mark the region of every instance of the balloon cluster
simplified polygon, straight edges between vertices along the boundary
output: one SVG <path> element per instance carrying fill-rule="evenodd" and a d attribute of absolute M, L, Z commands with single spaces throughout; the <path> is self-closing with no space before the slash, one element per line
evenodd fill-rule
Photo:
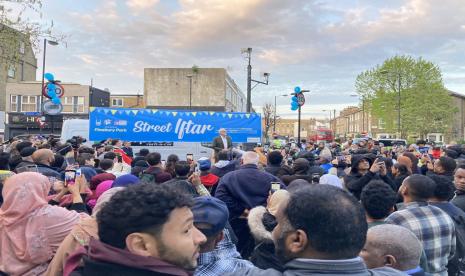
<path fill-rule="evenodd" d="M 57 105 L 61 103 L 60 97 L 64 96 L 63 95 L 63 91 L 61 85 L 57 85 L 57 81 L 55 81 L 54 76 L 54 75 L 50 73 L 46 73 L 45 75 L 44 73 L 44 78 L 47 79 L 48 83 L 46 85 L 44 96 L 50 99 L 53 104 Z"/>
<path fill-rule="evenodd" d="M 298 86 L 294 88 L 295 95 L 291 98 L 291 110 L 295 111 L 296 110 L 299 108 L 298 100 L 297 96 L 300 92 L 301 94 L 301 88 Z"/>

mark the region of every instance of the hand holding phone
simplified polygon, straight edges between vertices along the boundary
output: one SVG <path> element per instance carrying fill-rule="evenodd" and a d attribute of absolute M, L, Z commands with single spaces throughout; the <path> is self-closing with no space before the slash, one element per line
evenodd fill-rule
<path fill-rule="evenodd" d="M 64 186 L 67 187 L 70 185 L 74 185 L 76 181 L 76 170 L 66 170 L 65 173 L 65 177 Z"/>
<path fill-rule="evenodd" d="M 276 191 L 281 189 L 281 183 L 279 182 L 271 182 L 271 187 L 270 192 L 272 193 L 276 192 Z"/>

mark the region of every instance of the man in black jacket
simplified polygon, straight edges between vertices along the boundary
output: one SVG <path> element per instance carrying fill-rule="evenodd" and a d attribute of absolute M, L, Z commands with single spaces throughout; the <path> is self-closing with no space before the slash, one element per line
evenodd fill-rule
<path fill-rule="evenodd" d="M 360 200 L 360 195 L 363 188 L 372 180 L 376 180 L 380 179 L 386 183 L 395 191 L 395 184 L 391 178 L 387 174 L 387 170 L 385 164 L 382 162 L 378 162 L 378 158 L 371 165 L 371 160 L 370 156 L 366 155 L 358 155 L 356 154 L 352 156 L 351 168 L 351 172 L 344 178 L 344 183 L 346 187 L 356 198 Z"/>
<path fill-rule="evenodd" d="M 455 191 L 455 195 L 451 202 L 453 204 L 462 210 L 465 211 L 465 165 L 460 165 L 455 172 L 454 179 Z"/>
<path fill-rule="evenodd" d="M 280 177 L 284 175 L 291 175 L 292 173 L 292 169 L 288 166 L 284 164 L 282 164 L 283 158 L 283 157 L 280 151 L 276 150 L 276 151 L 269 152 L 267 156 L 267 166 L 265 167 L 265 171 L 275 176 Z"/>
<path fill-rule="evenodd" d="M 214 138 L 212 143 L 212 147 L 214 150 L 216 155 L 222 150 L 231 150 L 232 148 L 232 140 L 230 136 L 227 136 L 226 130 L 223 128 L 222 127 L 219 131 L 219 133 L 220 135 Z"/>

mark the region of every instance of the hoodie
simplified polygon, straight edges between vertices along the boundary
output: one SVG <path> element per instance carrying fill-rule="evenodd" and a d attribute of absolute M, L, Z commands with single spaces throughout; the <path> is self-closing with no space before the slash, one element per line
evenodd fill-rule
<path fill-rule="evenodd" d="M 356 154 L 352 156 L 351 172 L 345 176 L 344 181 L 346 188 L 360 201 L 360 196 L 363 188 L 372 180 L 381 180 L 388 184 L 395 192 L 396 186 L 393 180 L 387 175 L 382 176 L 376 173 L 369 171 L 363 175 L 358 172 L 358 165 L 363 159 L 368 160 L 371 167 L 373 161 L 372 156 Z"/>

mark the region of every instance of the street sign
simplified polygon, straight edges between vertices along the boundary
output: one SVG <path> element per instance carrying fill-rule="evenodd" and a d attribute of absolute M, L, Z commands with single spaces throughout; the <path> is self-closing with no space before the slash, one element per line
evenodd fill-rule
<path fill-rule="evenodd" d="M 297 102 L 299 106 L 303 106 L 305 103 L 305 97 L 303 93 L 298 93 L 297 96 Z"/>
<path fill-rule="evenodd" d="M 63 109 L 63 105 L 61 103 L 59 104 L 54 104 L 52 101 L 48 100 L 43 103 L 43 112 L 49 115 L 57 115 L 61 113 Z"/>

